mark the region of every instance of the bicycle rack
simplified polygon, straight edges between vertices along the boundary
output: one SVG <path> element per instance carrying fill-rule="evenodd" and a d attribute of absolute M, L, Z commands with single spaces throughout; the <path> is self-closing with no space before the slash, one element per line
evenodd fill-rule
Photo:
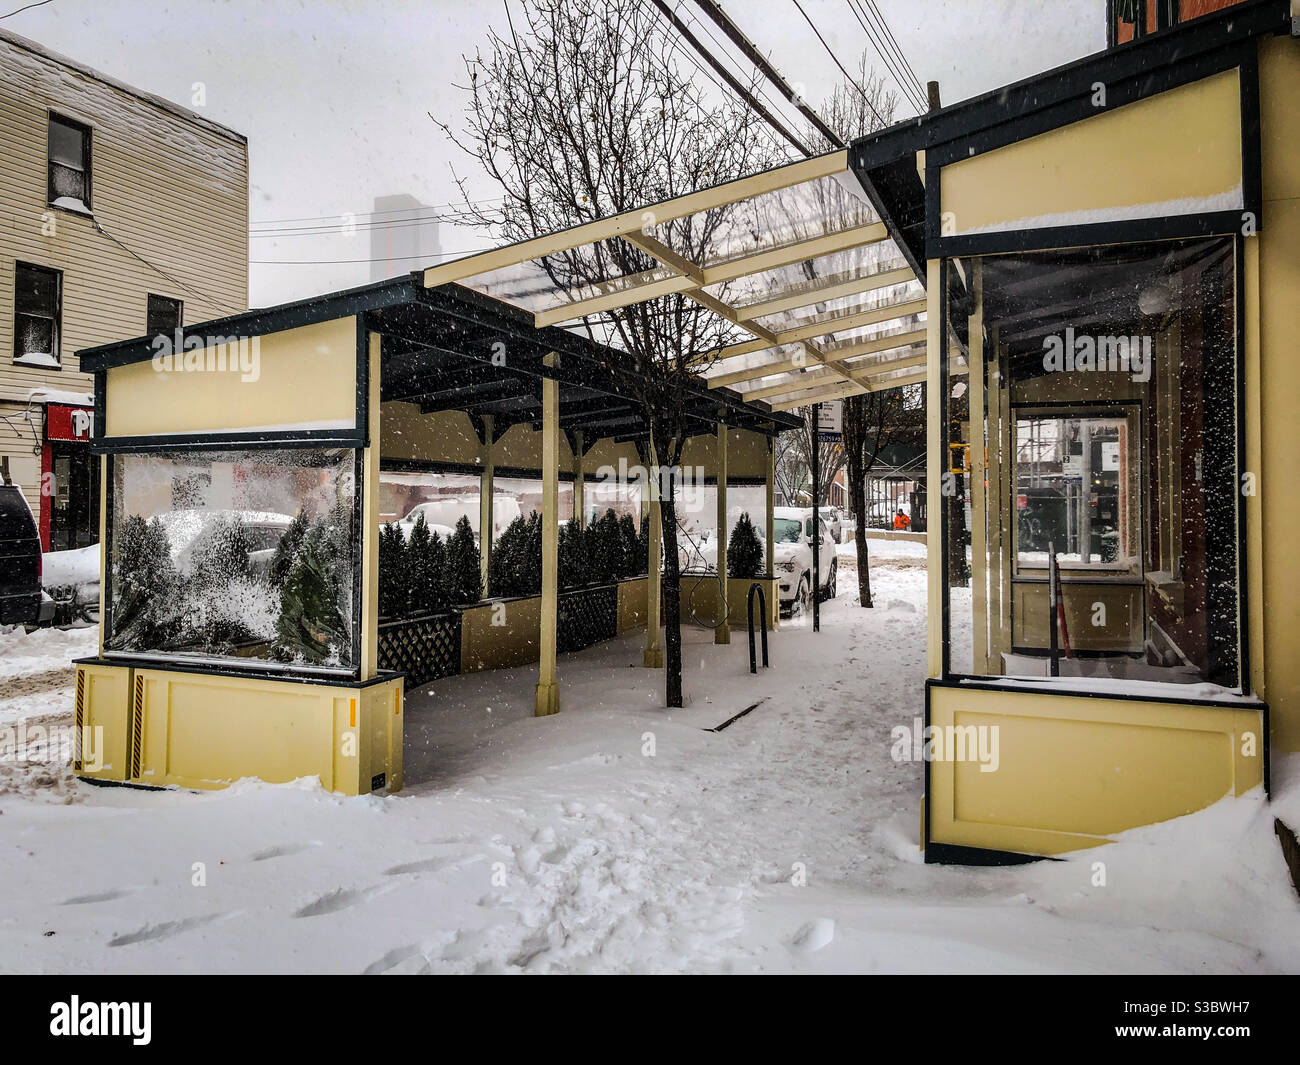
<path fill-rule="evenodd" d="M 757 673 L 754 633 L 754 624 L 753 609 L 755 592 L 758 593 L 761 615 L 760 619 L 761 624 L 762 663 L 765 668 L 769 667 L 768 650 L 768 636 L 766 599 L 763 587 L 758 583 L 753 583 L 750 587 L 747 599 L 747 617 L 749 646 L 750 668 L 751 673 Z"/>

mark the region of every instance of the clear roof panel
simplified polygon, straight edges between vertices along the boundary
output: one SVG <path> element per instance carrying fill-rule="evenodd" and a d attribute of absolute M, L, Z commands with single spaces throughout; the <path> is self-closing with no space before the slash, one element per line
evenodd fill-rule
<path fill-rule="evenodd" d="M 728 302 L 746 317 L 745 311 L 751 307 L 778 299 L 806 296 L 814 300 L 817 291 L 836 285 L 867 279 L 872 275 L 906 267 L 907 263 L 892 240 L 888 240 L 838 251 L 784 266 L 741 277 L 727 283 L 705 287 L 705 292 Z"/>
<path fill-rule="evenodd" d="M 757 195 L 655 228 L 654 235 L 683 257 L 706 269 L 765 251 L 840 232 L 879 221 L 857 179 L 848 170 Z M 680 220 L 691 223 L 684 228 Z"/>
<path fill-rule="evenodd" d="M 469 277 L 460 282 L 464 286 L 535 314 L 556 309 L 568 303 L 623 291 L 633 287 L 676 276 L 671 269 L 658 265 L 643 253 L 619 242 L 602 241 L 541 259 L 527 261 Z"/>
<path fill-rule="evenodd" d="M 924 296 L 924 290 L 918 281 L 914 280 L 865 293 L 855 293 L 807 306 L 763 316 L 753 319 L 758 325 L 778 333 L 809 326 L 819 321 L 838 318 L 896 303 L 901 303 Z"/>

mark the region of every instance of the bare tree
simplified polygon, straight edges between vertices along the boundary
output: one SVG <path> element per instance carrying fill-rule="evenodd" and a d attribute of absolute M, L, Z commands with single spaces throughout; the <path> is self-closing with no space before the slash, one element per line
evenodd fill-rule
<path fill-rule="evenodd" d="M 484 51 L 466 60 L 469 96 L 463 133 L 439 126 L 498 185 L 504 199 L 499 211 L 482 211 L 470 201 L 464 180 L 458 179 L 471 223 L 489 229 L 502 241 L 521 240 L 636 209 L 760 170 L 780 161 L 769 130 L 757 115 L 729 99 L 713 100 L 681 67 L 679 51 L 650 6 L 637 0 L 527 0 L 522 5 L 525 24 L 502 35 L 491 31 Z M 736 327 L 685 295 L 671 295 L 584 320 L 589 333 L 621 350 L 647 420 L 653 470 L 678 468 L 686 438 L 709 428 L 687 414 L 685 395 L 726 344 L 738 338 Z M 660 269 L 660 263 L 632 243 L 615 238 L 542 258 L 499 279 L 554 305 L 609 291 Z M 700 264 L 760 247 L 762 237 L 740 205 L 661 222 L 647 211 L 643 234 L 687 259 Z M 667 476 L 659 503 L 665 539 L 666 704 L 682 706 L 679 566 L 674 478 Z"/>
<path fill-rule="evenodd" d="M 868 543 L 866 535 L 867 510 L 865 494 L 866 480 L 882 451 L 893 444 L 925 442 L 924 403 L 918 406 L 908 405 L 903 387 L 850 396 L 845 402 L 843 422 L 843 444 L 846 460 L 850 507 L 856 516 L 854 538 L 857 561 L 860 606 L 867 608 L 873 607 L 870 579 Z"/>

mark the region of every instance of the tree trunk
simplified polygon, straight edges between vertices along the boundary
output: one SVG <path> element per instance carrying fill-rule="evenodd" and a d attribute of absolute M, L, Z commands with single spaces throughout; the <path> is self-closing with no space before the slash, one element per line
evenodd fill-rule
<path fill-rule="evenodd" d="M 683 707 L 682 680 L 682 652 L 680 594 L 680 575 L 675 507 L 672 485 L 668 489 L 668 497 L 660 500 L 660 507 L 664 562 L 663 578 L 661 585 L 664 607 L 665 638 L 666 706 L 676 708 Z"/>
<path fill-rule="evenodd" d="M 860 605 L 865 608 L 873 608 L 873 602 L 870 584 L 869 559 L 866 530 L 865 470 L 860 448 L 855 447 L 850 452 L 848 458 L 850 501 L 851 508 L 857 517 L 855 524 L 854 537 L 858 574 L 858 582 Z"/>

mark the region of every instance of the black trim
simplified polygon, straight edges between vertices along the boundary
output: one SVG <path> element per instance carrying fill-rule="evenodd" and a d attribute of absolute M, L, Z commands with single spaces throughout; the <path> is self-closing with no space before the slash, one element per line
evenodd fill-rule
<path fill-rule="evenodd" d="M 370 447 L 369 415 L 370 368 L 369 363 L 369 331 L 367 314 L 358 314 L 355 319 L 356 325 L 356 351 L 355 380 L 356 390 L 355 429 L 361 441 L 359 447 Z"/>
<path fill-rule="evenodd" d="M 935 842 L 927 842 L 924 852 L 925 864 L 937 864 L 988 867 L 1025 865 L 1041 861 L 1062 861 L 1053 857 Z"/>
<path fill-rule="evenodd" d="M 365 535 L 364 511 L 365 469 L 365 450 L 358 448 L 353 451 L 354 472 L 351 539 L 353 572 L 351 643 L 351 660 L 352 672 L 359 678 L 364 668 L 362 660 L 363 626 L 365 614 L 364 575 L 366 560 L 363 556 L 363 551 L 375 550 L 377 558 L 378 542 L 377 528 L 369 537 Z M 376 564 L 376 580 L 378 576 L 378 568 Z M 376 609 L 376 633 L 377 629 L 377 613 Z"/>
<path fill-rule="evenodd" d="M 412 301 L 416 284 L 411 276 L 399 278 L 261 309 L 250 310 L 182 328 L 182 341 L 193 336 L 205 339 L 210 336 L 235 334 L 248 338 L 352 316 L 384 307 Z M 82 370 L 91 372 L 108 369 L 152 359 L 154 353 L 151 335 L 85 348 L 77 352 Z"/>
<path fill-rule="evenodd" d="M 287 683 L 312 684 L 322 686 L 360 689 L 404 677 L 401 672 L 380 670 L 375 677 L 365 680 L 343 674 L 333 675 L 297 672 L 287 669 L 270 672 L 255 668 L 241 669 L 224 666 L 171 662 L 166 660 L 114 655 L 110 657 L 91 656 L 73 660 L 73 665 L 85 665 L 165 672 L 174 672 L 258 680 L 272 680 Z"/>
<path fill-rule="evenodd" d="M 1230 210 L 1202 214 L 1167 216 L 1057 227 L 1045 227 L 940 237 L 927 241 L 927 255 L 932 258 L 977 256 L 981 255 L 1052 250 L 1066 248 L 1236 235 L 1243 226 L 1243 211 Z"/>
<path fill-rule="evenodd" d="M 93 438 L 90 445 L 92 453 L 98 454 L 209 450 L 231 450 L 340 448 L 357 449 L 366 446 L 362 433 L 353 430 L 337 429 L 281 430 L 216 433 L 199 433 Z"/>
<path fill-rule="evenodd" d="M 1197 53 L 1182 54 L 1175 48 L 1160 66 L 1115 64 L 1104 52 L 1088 76 L 1075 79 L 1068 77 L 1030 101 L 1018 101 L 1023 105 L 1018 112 L 1011 103 L 1002 117 L 927 150 L 927 162 L 941 167 L 1095 117 L 1240 66 L 1253 50 L 1254 41 L 1243 37 Z M 1094 84 L 1105 84 L 1105 107 L 1093 104 Z"/>
<path fill-rule="evenodd" d="M 1263 710 L 1268 704 L 1254 696 L 1231 699 L 1214 699 L 1202 697 L 1178 698 L 1170 696 L 1109 692 L 1086 688 L 1070 689 L 1063 684 L 1043 685 L 1043 678 L 1026 678 L 1022 681 L 960 674 L 953 674 L 943 679 L 928 678 L 927 686 L 967 690 L 987 690 L 1011 693 L 1079 698 L 1095 698 L 1113 701 L 1153 703 L 1175 705 L 1188 705 L 1235 710 Z M 1189 684 L 1188 688 L 1195 688 L 1199 685 Z"/>

